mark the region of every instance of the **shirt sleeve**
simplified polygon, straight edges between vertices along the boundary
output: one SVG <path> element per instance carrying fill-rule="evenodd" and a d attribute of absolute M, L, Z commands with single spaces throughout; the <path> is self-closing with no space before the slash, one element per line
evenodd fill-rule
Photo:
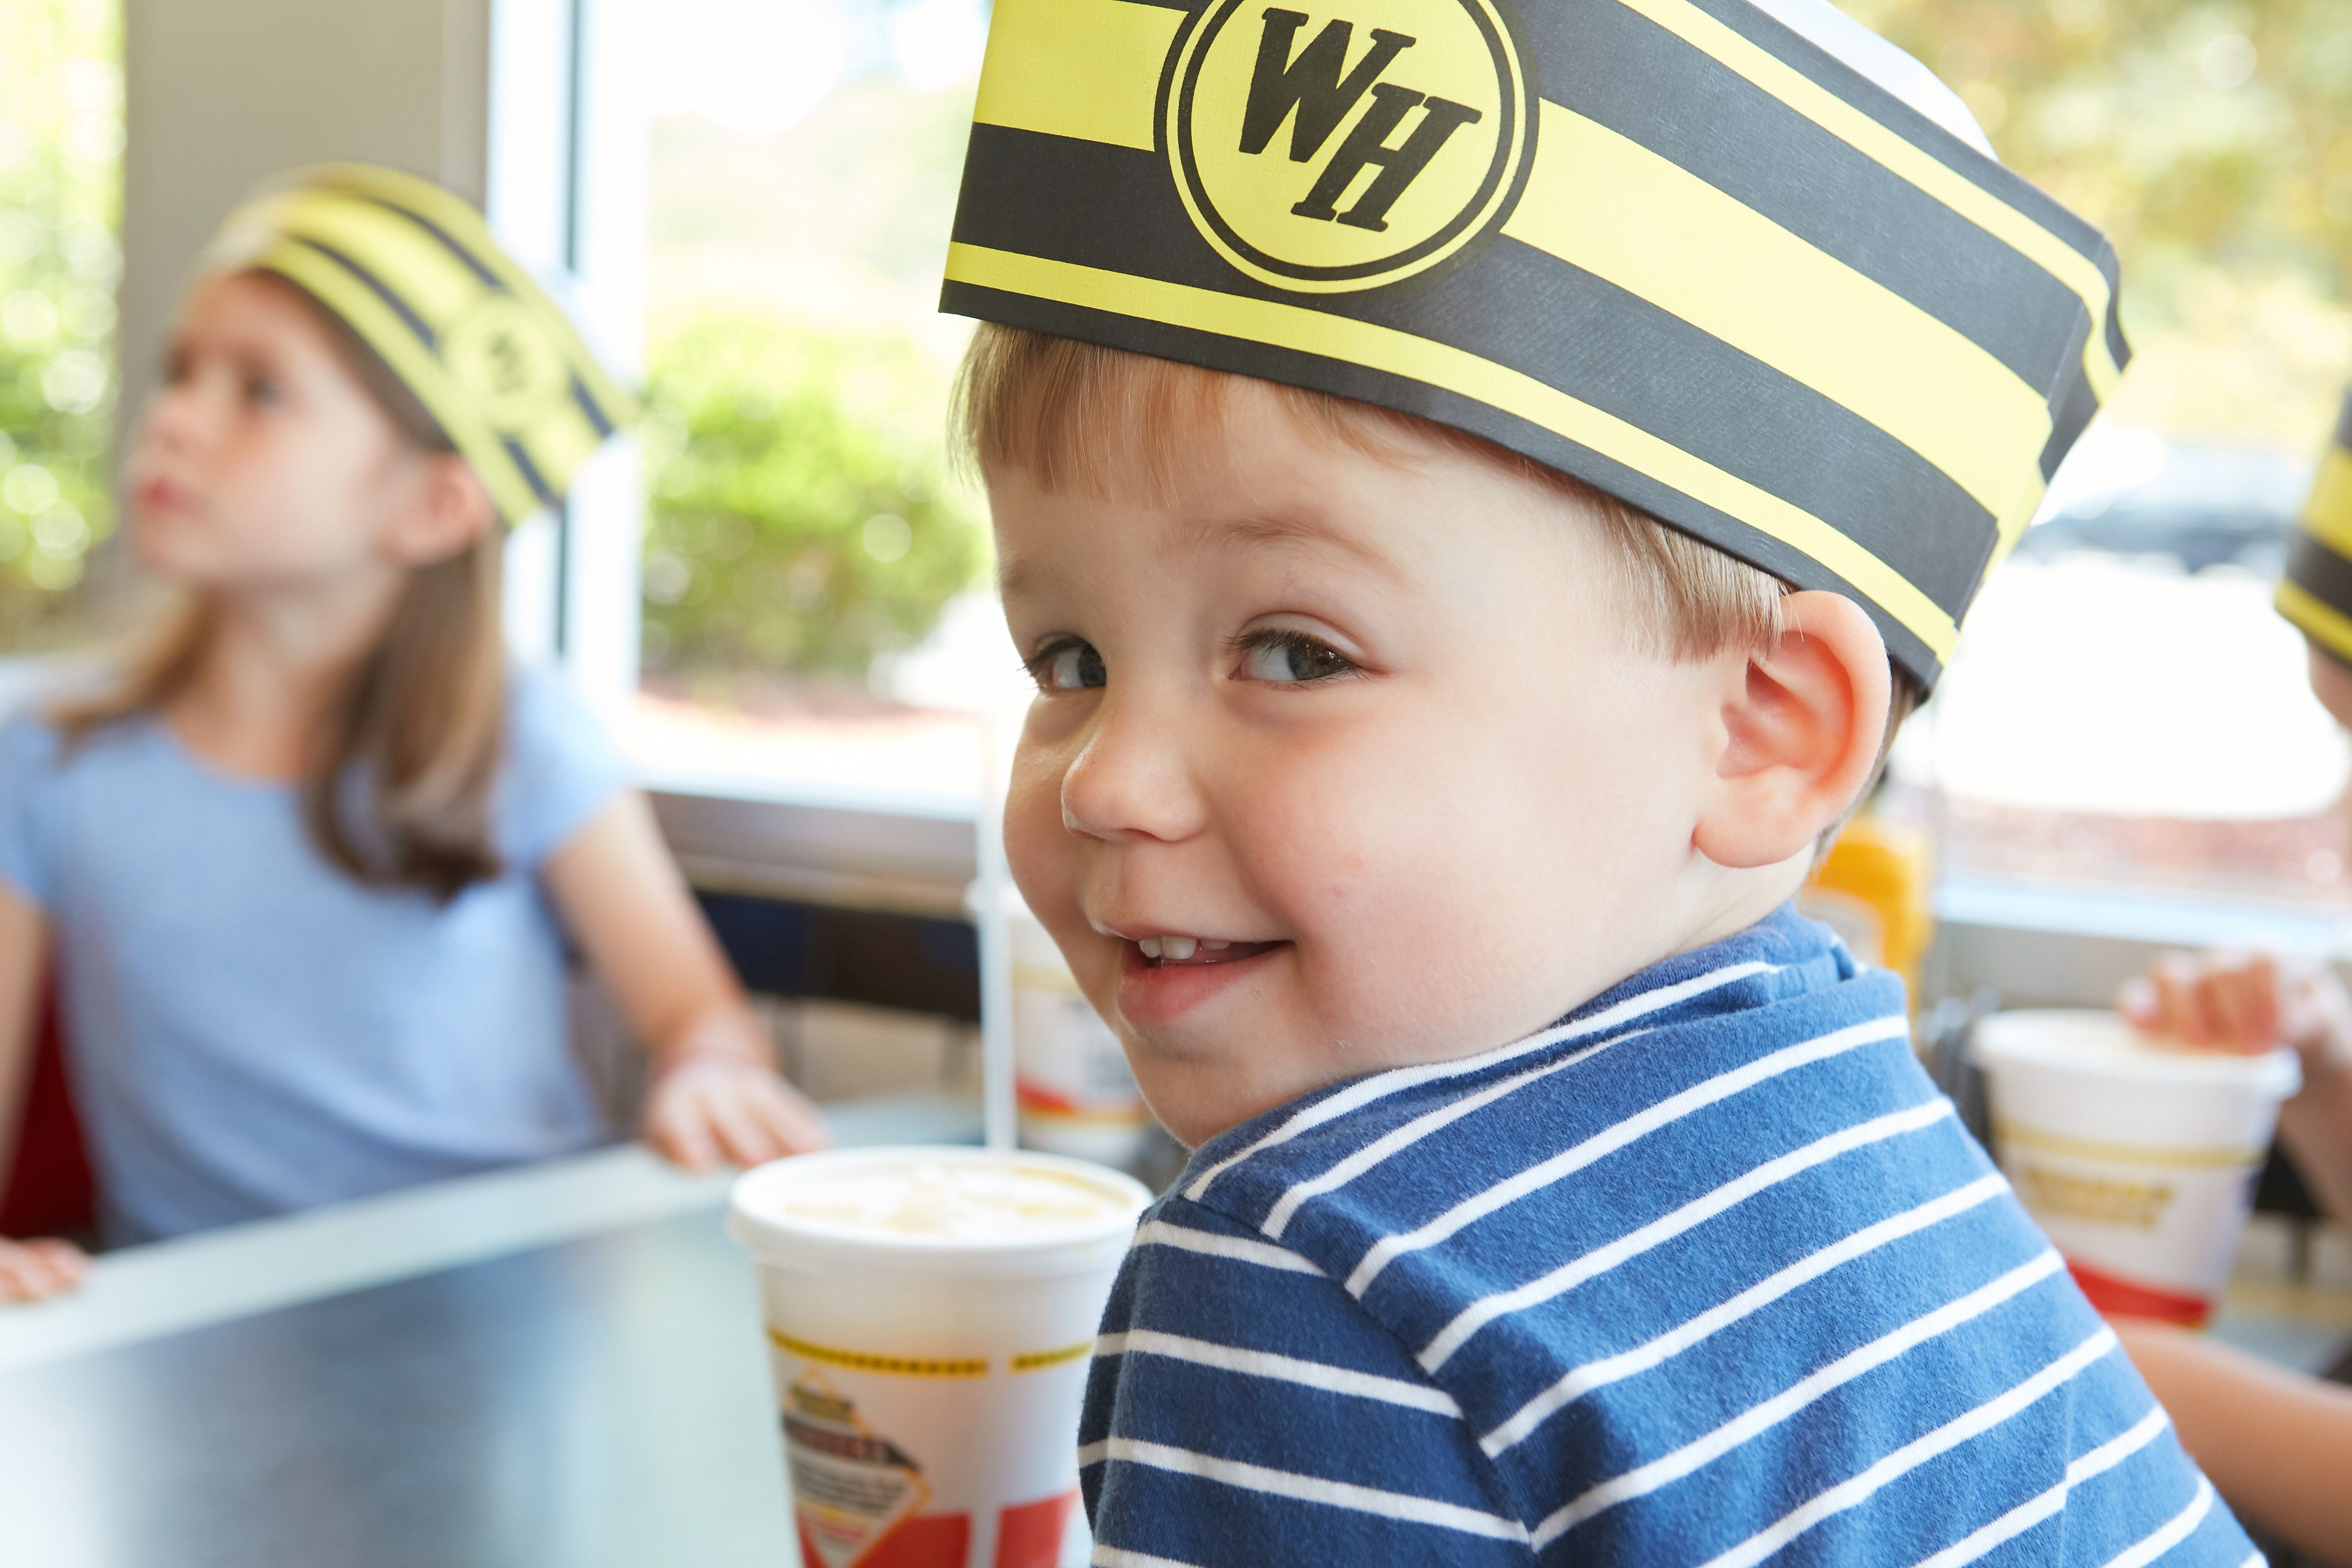
<path fill-rule="evenodd" d="M 1315 1265 L 1216 1212 L 1171 1197 L 1148 1210 L 1108 1304 L 1092 1364 L 1080 1431 L 1081 1479 L 1096 1541 L 1117 1562 L 1173 1562 L 1197 1568 L 1239 1568 L 1273 1562 L 1337 1568 L 1403 1562 L 1521 1565 L 1532 1561 L 1528 1535 L 1452 1398 L 1428 1380 L 1401 1345 Z"/>
<path fill-rule="evenodd" d="M 515 868 L 533 875 L 633 778 L 633 770 L 594 715 L 557 671 L 518 666 L 509 679 L 509 752 L 498 805 L 497 837 L 499 853 Z"/>
<path fill-rule="evenodd" d="M 0 726 L 0 878 L 15 894 L 38 908 L 48 909 L 54 899 L 55 854 L 59 836 L 54 829 L 59 787 L 60 738 L 54 728 L 34 713 L 20 713 Z"/>

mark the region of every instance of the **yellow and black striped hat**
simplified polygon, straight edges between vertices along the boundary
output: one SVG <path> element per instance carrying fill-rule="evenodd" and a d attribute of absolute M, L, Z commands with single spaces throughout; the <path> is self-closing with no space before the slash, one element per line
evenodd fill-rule
<path fill-rule="evenodd" d="M 301 170 L 283 177 L 229 216 L 205 258 L 208 268 L 263 268 L 296 282 L 352 327 L 417 397 L 481 476 L 500 514 L 510 524 L 561 499 L 578 468 L 614 431 L 636 418 L 635 404 L 611 380 L 564 314 L 495 241 L 480 214 L 466 202 L 426 181 L 379 167 L 344 163 Z"/>
<path fill-rule="evenodd" d="M 2317 646 L 2343 663 L 2352 664 L 2352 395 L 2347 395 L 2300 519 L 2275 600 L 2279 612 Z"/>
<path fill-rule="evenodd" d="M 1801 586 L 1842 589 L 1869 606 L 1902 666 L 1932 685 L 1985 571 L 2028 524 L 2047 481 L 2128 358 L 2116 313 L 2116 261 L 2103 237 L 1953 132 L 1747 0 L 997 0 L 942 296 L 943 310 L 1382 404 L 1471 431 L 1592 484 Z"/>

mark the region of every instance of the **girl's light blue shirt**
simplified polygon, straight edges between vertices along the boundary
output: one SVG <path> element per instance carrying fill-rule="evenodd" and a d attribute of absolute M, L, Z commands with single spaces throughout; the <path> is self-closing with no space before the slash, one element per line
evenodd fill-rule
<path fill-rule="evenodd" d="M 549 858 L 626 783 L 626 767 L 592 717 L 553 674 L 517 669 L 509 678 L 508 753 L 496 795 L 492 838 L 507 871 L 442 905 L 421 890 L 367 888 L 330 865 L 311 845 L 293 786 L 228 776 L 194 759 L 159 720 L 126 721 L 68 748 L 42 718 L 22 714 L 0 728 L 0 878 L 44 912 L 58 949 L 69 1074 L 101 1188 L 108 1240 L 126 1243 L 176 1236 L 580 1150 L 611 1137 L 568 1044 L 562 939 L 537 877 Z"/>

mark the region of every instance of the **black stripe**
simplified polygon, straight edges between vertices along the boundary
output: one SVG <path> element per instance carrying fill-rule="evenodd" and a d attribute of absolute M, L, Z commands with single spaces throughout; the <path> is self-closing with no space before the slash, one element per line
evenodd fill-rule
<path fill-rule="evenodd" d="M 575 374 L 571 380 L 572 395 L 595 432 L 599 444 L 614 433 L 614 426 L 580 377 Z"/>
<path fill-rule="evenodd" d="M 367 193 L 353 194 L 414 224 L 436 239 L 485 284 L 500 291 L 507 291 L 503 279 L 463 244 L 438 225 L 411 208 Z"/>
<path fill-rule="evenodd" d="M 1886 432 L 1794 379 L 1613 285 L 1517 240 L 1498 239 L 1438 282 L 1311 298 L 1315 309 L 1451 345 L 1528 375 L 1666 440 L 1818 517 L 1876 555 L 1957 619 L 1997 542 L 1997 520 L 1952 479 Z M 1239 277 L 1197 235 L 1157 153 L 1013 129 L 976 125 L 953 237 L 960 242 L 1294 304 L 1299 298 Z M 1570 470 L 1607 488 L 1597 474 Z"/>
<path fill-rule="evenodd" d="M 2099 407 L 2098 397 L 2082 365 L 2081 355 L 2090 324 L 2087 314 L 2078 313 L 2069 352 L 2071 358 L 2058 393 L 2052 397 L 2053 430 L 2041 456 L 2040 468 L 2045 483 L 2052 479 Z"/>
<path fill-rule="evenodd" d="M 2352 563 L 2312 534 L 2296 531 L 2290 545 L 2285 572 L 2285 578 L 2344 616 L 2352 617 Z"/>
<path fill-rule="evenodd" d="M 404 300 L 367 268 L 341 249 L 308 235 L 296 234 L 289 237 L 332 261 L 367 287 L 408 327 L 425 347 L 437 355 L 437 340 L 433 331 Z"/>
<path fill-rule="evenodd" d="M 941 290 L 943 310 L 1294 384 L 1319 387 L 1357 400 L 1404 410 L 1476 435 L 1581 479 L 1799 587 L 1838 591 L 1860 603 L 1880 628 L 1893 658 L 1927 687 L 1932 687 L 1941 667 L 1927 647 L 1901 623 L 1824 565 L 1740 521 L 1591 449 L 1476 400 L 1354 363 L 950 280 Z"/>
<path fill-rule="evenodd" d="M 2053 354 L 2084 310 L 2078 296 L 2032 261 L 1793 109 L 1616 0 L 1588 0 L 1577 5 L 1530 7 L 1525 23 L 1547 98 L 1628 137 L 1871 279 L 1972 340 L 2045 397 L 2059 384 L 2063 363 Z"/>
<path fill-rule="evenodd" d="M 2347 393 L 2333 432 L 2333 444 L 2352 453 L 2352 393 Z"/>
<path fill-rule="evenodd" d="M 1747 0 L 1691 0 L 1692 4 L 1824 89 L 1854 106 L 1927 155 L 2036 222 L 2101 268 L 2113 297 L 2120 278 L 2115 254 L 2102 234 L 2041 190 L 1883 87 Z M 1579 0 L 1607 6 L 1616 0 Z"/>
<path fill-rule="evenodd" d="M 520 443 L 513 437 L 501 437 L 501 444 L 523 477 L 542 503 L 551 505 L 562 500 L 562 492 L 551 487 Z"/>

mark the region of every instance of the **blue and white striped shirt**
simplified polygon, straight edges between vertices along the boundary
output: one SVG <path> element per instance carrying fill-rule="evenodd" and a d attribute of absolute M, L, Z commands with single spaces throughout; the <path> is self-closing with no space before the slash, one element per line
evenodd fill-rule
<path fill-rule="evenodd" d="M 1592 1563 L 1732 1566 L 1775 1562 L 2238 1565 L 2260 1560 L 2063 1267 L 1911 1056 L 1899 980 L 1857 965 L 1827 931 L 1785 909 L 1734 938 L 1639 973 L 1538 1036 L 1478 1058 L 1393 1070 L 1318 1091 L 1212 1140 L 1144 1219 L 1113 1293 L 1091 1371 L 1079 1450 L 1097 1564 L 1190 1565 Z"/>

